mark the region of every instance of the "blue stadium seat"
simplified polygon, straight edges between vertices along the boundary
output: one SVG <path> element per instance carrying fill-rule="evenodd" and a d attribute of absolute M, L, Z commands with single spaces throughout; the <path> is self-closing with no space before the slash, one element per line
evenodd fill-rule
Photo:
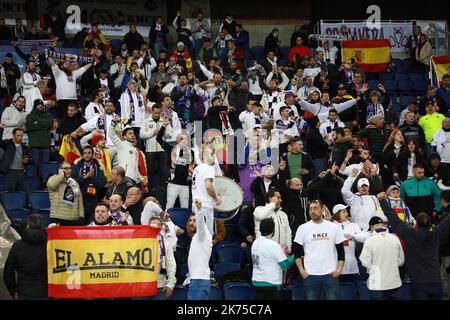
<path fill-rule="evenodd" d="M 220 278 L 229 273 L 241 271 L 240 264 L 238 263 L 216 263 L 214 266 L 214 274 L 216 278 Z"/>
<path fill-rule="evenodd" d="M 407 93 L 411 92 L 413 88 L 413 84 L 411 80 L 407 79 L 409 80 L 402 80 L 398 81 L 398 90 L 401 92 L 407 92 Z"/>
<path fill-rule="evenodd" d="M 251 49 L 254 59 L 255 60 L 258 62 L 263 61 L 265 57 L 264 52 L 264 47 L 260 46 L 253 46 Z"/>
<path fill-rule="evenodd" d="M 305 296 L 304 287 L 302 282 L 298 282 L 294 284 L 293 284 L 291 288 L 292 288 L 292 299 L 295 300 L 305 300 Z"/>
<path fill-rule="evenodd" d="M 289 63 L 288 59 L 280 59 L 279 61 L 278 59 L 278 65 L 280 66 L 284 66 L 282 67 L 287 66 L 289 65 Z"/>
<path fill-rule="evenodd" d="M 25 207 L 26 203 L 26 194 L 23 192 L 17 191 L 19 192 L 5 192 L 0 195 L 0 197 L 4 210 L 7 211 L 17 209 L 21 209 Z"/>
<path fill-rule="evenodd" d="M 395 72 L 395 80 L 398 81 L 404 80 L 408 80 L 409 78 L 408 74 L 404 73 L 397 72 L 396 74 Z"/>
<path fill-rule="evenodd" d="M 355 300 L 356 298 L 356 287 L 354 283 L 352 282 L 343 281 L 339 281 L 339 294 L 340 300 Z"/>
<path fill-rule="evenodd" d="M 394 58 L 392 59 L 391 60 L 391 64 L 394 64 L 396 67 L 404 65 L 403 64 L 403 60 L 395 58 Z"/>
<path fill-rule="evenodd" d="M 67 53 L 77 55 L 80 53 L 80 49 L 76 48 L 65 48 L 63 49 L 65 53 Z"/>
<path fill-rule="evenodd" d="M 400 100 L 401 105 L 406 107 L 411 101 L 413 101 L 417 102 L 417 98 L 416 96 L 404 95 L 406 96 L 402 96 Z"/>
<path fill-rule="evenodd" d="M 281 56 L 280 58 L 283 60 L 288 60 L 289 50 L 290 52 L 290 47 L 288 46 L 281 46 L 279 51 Z"/>
<path fill-rule="evenodd" d="M 31 213 L 28 209 L 22 208 L 20 209 L 7 210 L 6 213 L 9 219 L 12 221 L 16 219 L 22 219 L 26 221 L 28 217 L 29 213 L 30 215 Z"/>
<path fill-rule="evenodd" d="M 189 217 L 190 211 L 188 208 L 171 208 L 166 211 L 170 214 L 172 222 L 176 225 L 180 227 L 185 227 Z"/>
<path fill-rule="evenodd" d="M 253 289 L 251 285 L 247 283 L 233 282 L 229 282 L 231 283 L 226 283 L 224 286 L 224 292 L 225 300 L 253 300 L 254 292 L 253 294 Z"/>
<path fill-rule="evenodd" d="M 405 73 L 409 72 L 409 69 L 406 67 L 402 65 L 400 65 L 396 67 L 396 72 L 399 73 Z"/>
<path fill-rule="evenodd" d="M 43 220 L 43 227 L 47 227 L 51 222 L 50 214 L 50 210 L 42 210 L 34 212 L 36 214 L 40 214 L 42 216 Z"/>
<path fill-rule="evenodd" d="M 397 113 L 400 113 L 404 108 L 401 104 L 395 103 L 392 104 L 392 105 L 394 109 Z"/>
<path fill-rule="evenodd" d="M 414 81 L 419 80 L 424 80 L 424 77 L 422 73 L 409 73 L 408 76 L 410 80 L 414 82 Z"/>
<path fill-rule="evenodd" d="M 26 166 L 26 173 L 27 177 L 32 178 L 37 177 L 37 168 L 33 163 L 32 165 L 31 163 Z"/>
<path fill-rule="evenodd" d="M 242 238 L 239 232 L 238 226 L 233 224 L 228 224 L 228 222 L 225 226 L 227 233 L 226 237 L 222 243 L 231 243 L 238 244 L 241 242 Z"/>
<path fill-rule="evenodd" d="M 378 90 L 378 86 L 380 83 L 380 81 L 378 80 L 369 80 L 368 83 L 370 90 Z"/>
<path fill-rule="evenodd" d="M 37 191 L 41 190 L 41 182 L 39 178 L 33 177 L 28 177 L 27 179 L 28 193 Z"/>
<path fill-rule="evenodd" d="M 175 300 L 182 301 L 187 300 L 187 288 L 181 285 L 176 285 L 173 290 L 173 294 L 172 295 L 168 300 Z"/>
<path fill-rule="evenodd" d="M 367 281 L 365 280 L 359 280 L 357 281 L 357 285 L 359 300 L 371 300 L 370 292 L 367 286 Z"/>
<path fill-rule="evenodd" d="M 388 80 L 394 80 L 394 74 L 389 72 L 383 72 L 379 74 L 379 78 L 381 82 Z"/>
<path fill-rule="evenodd" d="M 418 79 L 418 80 L 413 81 L 413 86 L 415 91 L 420 94 L 426 94 L 427 89 L 428 85 L 428 83 L 426 80 L 422 79 Z"/>
<path fill-rule="evenodd" d="M 42 179 L 42 182 L 46 183 L 49 177 L 58 173 L 59 169 L 58 163 L 54 162 L 44 162 L 39 165 L 39 173 Z"/>
<path fill-rule="evenodd" d="M 50 210 L 50 204 L 49 193 L 45 191 L 35 191 L 37 192 L 33 192 L 29 193 L 28 198 L 30 204 L 33 212 L 41 211 Z"/>
<path fill-rule="evenodd" d="M 234 244 L 224 244 L 222 245 L 216 246 L 216 251 L 219 263 L 231 262 L 232 263 L 241 263 L 242 257 L 242 249 L 240 245 Z"/>
<path fill-rule="evenodd" d="M 389 92 L 395 92 L 397 89 L 397 82 L 394 80 L 387 80 L 383 82 L 383 84 L 388 93 Z"/>
<path fill-rule="evenodd" d="M 403 60 L 403 65 L 406 69 L 408 73 L 409 72 L 414 68 L 412 68 L 413 64 L 413 59 L 409 58 Z"/>
<path fill-rule="evenodd" d="M 223 300 L 223 292 L 221 288 L 217 286 L 213 285 L 210 288 L 209 300 Z"/>
<path fill-rule="evenodd" d="M 122 40 L 120 39 L 112 39 L 111 41 L 110 39 L 110 44 L 113 51 L 118 52 L 122 51 L 121 50 Z"/>

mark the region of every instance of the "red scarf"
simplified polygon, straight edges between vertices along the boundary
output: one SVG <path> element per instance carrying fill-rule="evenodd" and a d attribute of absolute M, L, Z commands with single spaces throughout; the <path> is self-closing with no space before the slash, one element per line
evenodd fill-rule
<path fill-rule="evenodd" d="M 138 167 L 139 171 L 142 176 L 143 177 L 147 177 L 147 171 L 144 157 L 142 153 L 139 148 L 136 148 L 138 155 Z M 145 188 L 144 184 L 141 183 L 141 190 L 143 193 Z"/>

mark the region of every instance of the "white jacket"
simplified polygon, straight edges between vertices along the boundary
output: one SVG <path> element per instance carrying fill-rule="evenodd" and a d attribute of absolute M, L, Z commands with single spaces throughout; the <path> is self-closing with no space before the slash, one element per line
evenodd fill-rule
<path fill-rule="evenodd" d="M 348 235 L 355 237 L 353 240 L 348 240 L 344 241 L 345 258 L 345 262 L 342 274 L 359 274 L 358 262 L 355 255 L 356 241 L 360 239 L 354 235 L 361 235 L 362 232 L 359 226 L 355 223 L 349 221 L 345 221 L 341 223 L 334 221 L 334 223 L 338 225 L 342 228 L 343 234 L 346 239 Z"/>
<path fill-rule="evenodd" d="M 432 145 L 434 145 L 437 147 L 437 151 L 439 154 L 441 158 L 441 162 L 446 163 L 450 163 L 450 132 L 446 132 L 442 129 L 439 129 L 441 130 L 437 131 L 433 138 Z"/>
<path fill-rule="evenodd" d="M 139 155 L 137 150 L 130 142 L 120 139 L 115 129 L 115 127 L 111 125 L 108 129 L 108 132 L 117 151 L 118 164 L 125 169 L 125 176 L 132 179 L 137 183 L 141 181 L 142 177 L 139 171 L 138 164 Z"/>
<path fill-rule="evenodd" d="M 143 120 L 140 131 L 139 135 L 141 139 L 145 140 L 146 152 L 165 152 L 161 146 L 156 140 L 157 133 L 156 130 L 161 128 L 163 122 L 161 117 L 157 123 L 151 116 Z M 166 140 L 172 138 L 172 129 L 169 123 L 165 130 L 164 137 Z"/>
<path fill-rule="evenodd" d="M 144 102 L 144 97 L 137 92 L 133 92 L 131 95 L 133 101 L 134 107 L 134 119 L 131 124 L 134 127 L 139 127 L 145 118 L 147 118 L 148 114 L 146 111 L 146 106 Z M 128 119 L 132 119 L 132 112 L 130 102 L 130 98 L 128 93 L 128 89 L 123 92 L 120 98 L 121 114 L 122 118 Z M 140 96 L 142 105 L 139 107 L 138 93 Z"/>
<path fill-rule="evenodd" d="M 270 116 L 270 112 L 272 112 L 272 115 L 274 109 L 277 104 L 285 101 L 284 96 L 284 91 L 277 91 L 276 95 L 275 92 L 271 93 L 265 92 L 262 97 L 260 102 L 263 107 L 264 112 L 266 112 L 268 116 Z"/>
<path fill-rule="evenodd" d="M 254 212 L 255 228 L 255 233 L 257 238 L 261 236 L 259 228 L 261 220 L 268 218 L 273 218 L 275 225 L 275 230 L 274 235 L 272 239 L 276 242 L 282 247 L 288 246 L 290 252 L 291 249 L 292 241 L 292 234 L 287 215 L 280 209 L 277 211 L 275 211 L 275 203 L 269 203 L 264 206 L 260 206 L 256 208 Z"/>
<path fill-rule="evenodd" d="M 365 241 L 363 249 L 359 258 L 363 266 L 367 268 L 369 276 L 367 283 L 369 290 L 389 290 L 399 288 L 402 284 L 398 267 L 403 265 L 405 259 L 402 247 L 399 239 L 394 235 L 384 232 L 378 233 L 374 232 L 372 236 Z"/>
<path fill-rule="evenodd" d="M 175 287 L 177 279 L 176 278 L 176 271 L 177 267 L 173 249 L 169 241 L 163 236 L 162 238 L 164 242 L 164 246 L 166 251 L 166 261 L 165 266 L 167 274 L 160 274 L 160 259 L 158 253 L 158 264 L 157 262 L 158 269 L 158 273 L 157 288 L 163 288 L 168 287 L 172 289 Z"/>
<path fill-rule="evenodd" d="M 355 194 L 350 190 L 356 178 L 351 176 L 345 180 L 345 181 L 341 191 L 343 198 L 344 202 L 351 207 L 350 213 L 353 221 L 363 230 L 367 230 L 369 227 L 369 221 L 373 216 L 377 216 L 381 217 L 384 221 L 388 221 L 386 217 L 382 211 L 377 197 L 373 195 L 363 195 Z"/>
<path fill-rule="evenodd" d="M 19 127 L 24 129 L 26 122 L 26 113 L 24 108 L 21 112 L 16 108 L 14 104 L 12 104 L 4 110 L 1 119 L 1 123 L 5 125 L 4 132 L 3 130 L 2 140 L 12 139 L 13 136 L 12 133 L 14 129 Z"/>
<path fill-rule="evenodd" d="M 312 104 L 303 99 L 299 101 L 302 109 L 310 112 L 318 117 L 321 123 L 327 121 L 329 114 L 329 109 L 335 109 L 338 114 L 350 108 L 358 102 L 354 99 L 349 100 L 345 102 L 337 104 L 333 103 L 327 106 L 319 103 Z M 300 88 L 299 91 L 300 92 L 302 88 Z"/>

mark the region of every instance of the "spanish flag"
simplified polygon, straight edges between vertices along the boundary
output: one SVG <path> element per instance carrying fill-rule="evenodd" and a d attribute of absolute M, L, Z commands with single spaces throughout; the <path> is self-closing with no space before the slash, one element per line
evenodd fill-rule
<path fill-rule="evenodd" d="M 46 230 L 48 234 L 47 251 L 48 285 L 48 297 L 63 298 L 108 298 L 131 297 L 143 297 L 157 295 L 157 284 L 159 249 L 158 234 L 160 229 L 147 226 L 100 226 L 98 227 L 58 227 Z"/>
<path fill-rule="evenodd" d="M 81 154 L 76 145 L 72 140 L 69 135 L 64 135 L 63 139 L 62 140 L 59 153 L 65 160 L 66 161 L 72 165 L 74 164 L 75 160 L 81 157 Z"/>
<path fill-rule="evenodd" d="M 389 66 L 391 53 L 391 45 L 389 39 L 383 39 L 379 40 L 355 40 L 357 41 L 348 40 L 342 42 L 343 54 L 343 60 L 354 58 L 358 66 L 366 72 L 383 72 L 387 71 Z"/>
<path fill-rule="evenodd" d="M 443 75 L 448 74 L 450 75 L 450 55 L 445 55 L 447 56 L 432 56 L 431 61 L 431 70 L 430 70 L 435 87 L 440 87 L 442 82 L 442 79 Z"/>

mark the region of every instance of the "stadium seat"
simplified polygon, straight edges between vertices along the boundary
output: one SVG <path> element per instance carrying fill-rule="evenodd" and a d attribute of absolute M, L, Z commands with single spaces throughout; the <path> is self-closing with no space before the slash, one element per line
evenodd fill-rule
<path fill-rule="evenodd" d="M 32 178 L 37 177 L 37 169 L 35 165 L 30 163 L 26 167 L 26 173 L 27 177 Z"/>
<path fill-rule="evenodd" d="M 216 246 L 216 251 L 219 263 L 231 262 L 232 263 L 241 263 L 242 257 L 242 249 L 240 245 L 234 244 L 224 244 L 222 245 Z"/>
<path fill-rule="evenodd" d="M 403 60 L 394 58 L 392 59 L 391 60 L 391 64 L 393 64 L 397 67 L 402 66 L 403 64 Z"/>
<path fill-rule="evenodd" d="M 401 104 L 401 105 L 406 107 L 411 101 L 413 101 L 417 102 L 417 98 L 416 96 L 404 95 L 406 96 L 402 96 L 400 100 Z"/>
<path fill-rule="evenodd" d="M 369 80 L 368 83 L 370 90 L 378 90 L 378 85 L 380 84 L 380 80 Z"/>
<path fill-rule="evenodd" d="M 45 191 L 39 191 L 35 192 L 31 192 L 28 196 L 29 202 L 31 206 L 33 212 L 41 211 L 46 210 L 50 210 L 50 204 L 49 193 Z"/>
<path fill-rule="evenodd" d="M 42 216 L 43 220 L 43 227 L 47 227 L 51 222 L 50 214 L 50 210 L 42 210 L 34 212 L 36 214 L 40 214 Z"/>
<path fill-rule="evenodd" d="M 380 81 L 383 81 L 381 82 L 388 80 L 394 80 L 394 74 L 389 72 L 382 72 L 384 73 L 380 73 L 379 76 Z"/>
<path fill-rule="evenodd" d="M 292 299 L 295 300 L 305 300 L 305 294 L 303 284 L 302 282 L 298 282 L 294 284 L 293 284 L 291 288 L 292 288 Z"/>
<path fill-rule="evenodd" d="M 396 67 L 396 72 L 399 73 L 405 73 L 409 72 L 409 69 L 406 67 L 402 65 L 400 65 Z"/>
<path fill-rule="evenodd" d="M 6 180 L 5 176 L 0 176 L 0 192 L 2 192 L 6 191 Z"/>
<path fill-rule="evenodd" d="M 64 48 L 64 52 L 67 53 L 75 55 L 78 55 L 80 53 L 80 49 L 76 48 Z"/>
<path fill-rule="evenodd" d="M 229 282 L 231 283 L 226 283 L 224 286 L 224 292 L 225 300 L 253 300 L 253 289 L 251 285 L 247 283 L 235 282 Z"/>
<path fill-rule="evenodd" d="M 110 44 L 113 51 L 118 52 L 122 51 L 121 50 L 122 40 L 120 39 L 112 39 L 111 41 L 110 39 Z"/>
<path fill-rule="evenodd" d="M 264 47 L 260 46 L 253 46 L 251 49 L 254 58 L 258 63 L 265 59 L 264 51 Z"/>
<path fill-rule="evenodd" d="M 383 84 L 387 92 L 395 92 L 397 89 L 397 82 L 394 80 L 387 80 L 383 82 Z"/>
<path fill-rule="evenodd" d="M 392 104 L 392 105 L 394 109 L 397 113 L 400 113 L 404 108 L 401 104 L 395 103 Z"/>
<path fill-rule="evenodd" d="M 396 74 L 395 72 L 395 79 L 397 82 L 403 80 L 408 80 L 409 78 L 408 74 L 404 73 L 397 72 Z"/>
<path fill-rule="evenodd" d="M 59 169 L 59 167 L 57 163 L 55 162 L 44 162 L 39 165 L 39 172 L 42 179 L 42 182 L 46 183 L 49 177 L 53 175 L 58 173 Z"/>
<path fill-rule="evenodd" d="M 182 301 L 187 300 L 187 288 L 181 285 L 176 285 L 173 290 L 173 294 L 172 295 L 168 300 L 175 300 Z"/>
<path fill-rule="evenodd" d="M 28 209 L 22 208 L 20 209 L 7 210 L 6 213 L 9 219 L 12 221 L 16 219 L 22 219 L 26 221 L 28 217 L 29 213 L 30 215 L 31 213 Z"/>
<path fill-rule="evenodd" d="M 223 293 L 222 289 L 218 286 L 212 285 L 210 289 L 209 300 L 223 300 Z"/>
<path fill-rule="evenodd" d="M 408 76 L 410 80 L 414 82 L 414 81 L 419 80 L 424 80 L 424 77 L 422 73 L 409 73 Z"/>
<path fill-rule="evenodd" d="M 225 226 L 227 233 L 226 237 L 222 243 L 230 243 L 239 244 L 241 240 L 241 236 L 238 229 L 238 226 L 233 224 L 228 224 L 228 222 Z"/>
<path fill-rule="evenodd" d="M 413 88 L 413 84 L 411 80 L 407 79 L 409 80 L 402 80 L 398 81 L 398 90 L 401 92 L 407 92 L 407 93 L 411 92 Z"/>
<path fill-rule="evenodd" d="M 7 211 L 17 209 L 21 209 L 25 207 L 26 203 L 26 194 L 23 192 L 17 191 L 19 192 L 5 192 L 0 195 L 0 197 L 4 210 Z"/>
<path fill-rule="evenodd" d="M 230 263 L 226 262 L 224 263 L 216 263 L 214 266 L 214 274 L 216 278 L 220 278 L 229 273 L 242 271 L 239 263 Z"/>
<path fill-rule="evenodd" d="M 425 94 L 427 90 L 428 84 L 428 82 L 427 81 L 423 79 L 421 79 L 413 81 L 413 86 L 415 91 L 419 94 Z"/>
<path fill-rule="evenodd" d="M 188 208 L 171 208 L 166 211 L 170 214 L 172 222 L 176 225 L 180 227 L 185 227 L 189 217 L 190 211 Z"/>
<path fill-rule="evenodd" d="M 289 46 L 281 46 L 279 52 L 281 56 L 280 58 L 281 60 L 285 60 L 287 61 L 288 59 L 290 48 Z"/>
<path fill-rule="evenodd" d="M 340 300 L 355 300 L 356 298 L 356 287 L 354 283 L 345 281 L 339 281 L 339 294 Z"/>
<path fill-rule="evenodd" d="M 403 60 L 402 65 L 406 68 L 407 72 L 409 72 L 413 69 L 412 65 L 413 67 L 413 60 L 410 58 L 408 58 Z"/>
<path fill-rule="evenodd" d="M 359 280 L 357 281 L 357 285 L 359 300 L 371 300 L 370 293 L 370 292 L 367 286 L 367 281 Z"/>
<path fill-rule="evenodd" d="M 289 61 L 286 59 L 282 59 L 278 61 L 278 65 L 281 66 L 287 66 L 289 65 Z"/>
<path fill-rule="evenodd" d="M 41 182 L 39 178 L 33 177 L 28 177 L 27 179 L 28 193 L 37 191 L 41 190 Z"/>

